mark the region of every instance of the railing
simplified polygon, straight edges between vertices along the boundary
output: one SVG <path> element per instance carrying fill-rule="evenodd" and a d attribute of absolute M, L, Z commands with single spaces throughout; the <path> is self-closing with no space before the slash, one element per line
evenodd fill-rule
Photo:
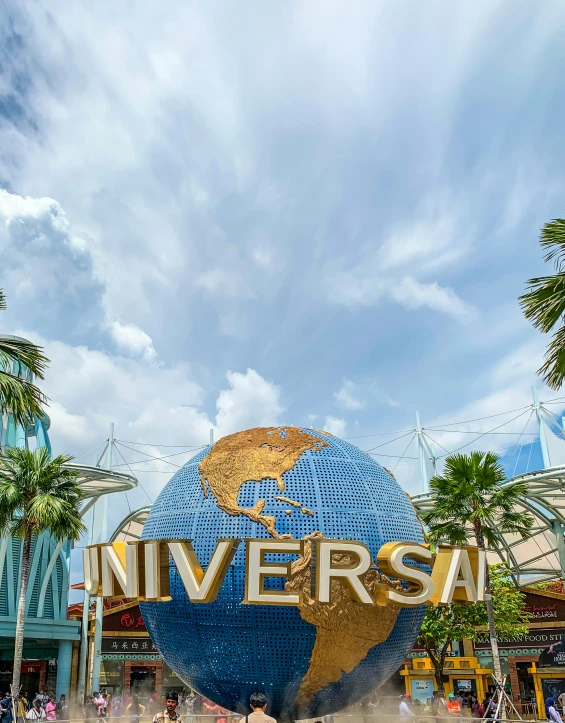
<path fill-rule="evenodd" d="M 356 719 L 362 723 L 392 723 L 396 722 L 407 723 L 447 723 L 451 721 L 460 720 L 469 723 L 524 723 L 524 719 L 531 723 L 547 723 L 546 719 L 532 718 L 528 719 L 506 718 L 500 716 L 496 718 L 473 718 L 469 716 L 455 716 L 448 713 L 436 716 L 430 713 L 419 713 L 415 712 L 412 718 L 401 718 L 399 714 L 387 713 L 359 713 L 341 713 L 332 715 L 333 723 L 343 720 Z M 121 715 L 108 715 L 104 717 L 80 715 L 74 714 L 72 718 L 65 720 L 64 723 L 85 723 L 97 721 L 109 721 L 128 723 L 132 721 L 139 723 L 152 723 L 155 714 L 146 714 L 136 717 L 126 712 Z M 177 710 L 177 714 L 181 717 L 184 723 L 213 723 L 220 719 L 226 720 L 230 723 L 235 723 L 246 716 L 244 714 L 228 713 L 224 714 L 188 713 Z M 306 720 L 322 723 L 322 715 Z M 42 723 L 47 723 L 44 718 Z"/>

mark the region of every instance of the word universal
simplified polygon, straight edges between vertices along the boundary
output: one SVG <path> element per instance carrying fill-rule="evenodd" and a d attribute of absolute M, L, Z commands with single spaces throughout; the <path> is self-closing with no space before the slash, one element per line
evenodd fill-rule
<path fill-rule="evenodd" d="M 429 545 L 409 542 L 389 542 L 379 550 L 377 558 L 378 574 L 375 570 L 369 549 L 360 542 L 322 538 L 310 540 L 277 539 L 246 539 L 245 594 L 243 604 L 299 606 L 306 594 L 314 602 L 331 604 L 337 586 L 345 588 L 354 601 L 364 605 L 395 606 L 445 605 L 453 602 L 467 604 L 485 600 L 486 553 L 476 547 L 453 547 L 441 544 L 434 552 Z M 116 542 L 88 547 L 83 552 L 86 591 L 91 595 L 109 598 L 128 598 L 157 602 L 170 600 L 169 569 L 171 557 L 191 603 L 209 603 L 215 600 L 242 539 L 218 539 L 207 568 L 203 570 L 190 540 L 161 540 L 141 542 Z M 296 591 L 292 585 L 290 556 L 304 556 L 305 544 L 311 545 L 311 589 Z M 274 577 L 288 579 L 284 589 L 265 589 L 265 579 Z M 371 574 L 380 576 L 378 584 L 367 585 L 365 581 Z M 275 555 L 285 556 L 287 560 L 271 561 Z"/>

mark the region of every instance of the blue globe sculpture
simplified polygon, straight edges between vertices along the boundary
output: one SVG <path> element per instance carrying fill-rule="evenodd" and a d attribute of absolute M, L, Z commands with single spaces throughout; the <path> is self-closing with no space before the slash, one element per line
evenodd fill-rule
<path fill-rule="evenodd" d="M 313 624 L 299 607 L 244 605 L 245 546 L 241 544 L 214 603 L 191 604 L 172 560 L 170 564 L 171 601 L 158 603 L 141 602 L 141 610 L 152 640 L 168 664 L 189 687 L 229 710 L 248 712 L 249 695 L 258 690 L 268 695 L 270 715 L 287 719 L 314 717 L 336 712 L 359 700 L 386 681 L 406 658 L 418 634 L 426 610 L 419 608 L 396 609 L 392 619 L 388 608 L 364 605 L 361 615 L 371 615 L 369 622 L 348 613 L 341 616 L 343 623 Z M 424 542 L 423 532 L 410 500 L 392 476 L 372 458 L 351 444 L 322 431 L 285 427 L 248 430 L 226 437 L 194 456 L 172 477 L 158 497 L 145 524 L 142 539 L 191 539 L 203 569 L 208 564 L 218 538 L 292 537 L 300 540 L 319 532 L 326 537 L 364 542 L 375 561 L 379 548 L 390 540 Z M 287 582 L 280 578 L 269 578 L 265 586 L 281 590 Z"/>

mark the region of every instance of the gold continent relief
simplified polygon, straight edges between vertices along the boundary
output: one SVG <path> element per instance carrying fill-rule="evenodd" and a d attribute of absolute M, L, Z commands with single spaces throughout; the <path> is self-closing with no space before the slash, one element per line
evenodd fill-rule
<path fill-rule="evenodd" d="M 321 604 L 311 598 L 311 556 L 312 540 L 325 537 L 320 531 L 305 536 L 304 556 L 297 559 L 291 566 L 291 575 L 285 586 L 285 590 L 302 593 L 299 613 L 302 619 L 316 627 L 316 635 L 308 669 L 302 680 L 295 702 L 298 707 L 304 706 L 324 687 L 339 680 L 343 674 L 351 672 L 367 655 L 371 648 L 385 641 L 393 629 L 401 608 L 391 605 L 383 606 L 367 606 L 354 601 L 341 581 L 334 579 L 331 584 L 331 604 Z M 282 428 L 270 427 L 252 429 L 225 437 L 213 445 L 208 455 L 199 465 L 204 495 L 208 497 L 208 487 L 216 499 L 218 507 L 232 516 L 244 515 L 253 521 L 264 526 L 273 537 L 280 538 L 274 516 L 262 515 L 266 500 L 259 500 L 253 508 L 243 508 L 238 503 L 238 496 L 243 484 L 270 479 L 276 481 L 279 491 L 285 491 L 283 474 L 291 470 L 305 450 L 317 451 L 330 445 L 299 428 L 287 427 Z M 375 599 L 378 587 L 402 588 L 400 584 L 371 569 L 364 575 L 363 583 Z M 299 502 L 283 497 L 275 498 L 300 509 L 303 514 L 314 514 Z M 334 555 L 334 564 L 348 565 L 351 561 L 348 555 Z"/>

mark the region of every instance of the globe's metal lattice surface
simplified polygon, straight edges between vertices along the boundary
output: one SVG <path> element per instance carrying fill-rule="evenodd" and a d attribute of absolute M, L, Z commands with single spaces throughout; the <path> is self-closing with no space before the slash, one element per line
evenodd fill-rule
<path fill-rule="evenodd" d="M 260 689 L 268 695 L 271 714 L 291 711 L 300 683 L 309 668 L 317 628 L 302 619 L 296 607 L 252 606 L 240 604 L 244 597 L 245 549 L 241 544 L 215 602 L 207 604 L 191 604 L 172 562 L 170 575 L 172 601 L 163 603 L 140 603 L 146 624 L 156 647 L 182 680 L 204 695 L 230 710 L 246 710 L 250 693 Z M 375 561 L 379 548 L 386 542 L 400 540 L 423 542 L 423 532 L 409 499 L 392 477 L 377 462 L 351 444 L 321 432 L 303 430 L 328 444 L 323 449 L 304 451 L 292 469 L 283 475 L 286 497 L 296 500 L 313 512 L 313 516 L 301 514 L 299 509 L 288 515 L 288 504 L 275 500 L 281 493 L 272 479 L 243 484 L 237 502 L 243 507 L 252 508 L 260 498 L 266 501 L 264 513 L 275 517 L 278 532 L 298 539 L 319 530 L 327 537 L 360 541 L 367 545 Z M 245 538 L 270 537 L 265 527 L 243 516 L 231 516 L 217 507 L 214 495 L 204 496 L 198 465 L 209 453 L 209 448 L 196 455 L 175 474 L 158 497 L 145 524 L 142 539 L 191 539 L 202 566 L 207 565 L 218 538 Z M 401 610 L 389 638 L 372 648 L 350 673 L 344 673 L 338 682 L 329 684 L 317 693 L 309 705 L 309 715 L 320 715 L 342 709 L 389 679 L 407 655 L 419 631 L 424 613 L 423 608 Z M 282 589 L 285 580 L 270 578 L 265 586 Z"/>

